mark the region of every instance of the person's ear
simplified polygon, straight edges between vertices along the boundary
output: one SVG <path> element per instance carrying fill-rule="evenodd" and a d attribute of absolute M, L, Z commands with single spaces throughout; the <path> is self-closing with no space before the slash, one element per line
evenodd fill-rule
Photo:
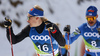
<path fill-rule="evenodd" d="M 98 15 L 95 17 L 98 18 Z"/>

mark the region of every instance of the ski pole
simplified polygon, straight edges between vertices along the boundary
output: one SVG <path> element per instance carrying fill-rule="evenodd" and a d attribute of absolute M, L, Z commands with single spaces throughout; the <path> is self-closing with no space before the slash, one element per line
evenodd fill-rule
<path fill-rule="evenodd" d="M 12 56 L 14 56 L 13 50 L 12 39 L 11 34 L 11 30 L 8 26 L 9 30 L 9 32 L 10 40 L 11 48 Z M 5 18 L 5 20 L 9 21 L 9 19 Z"/>
<path fill-rule="evenodd" d="M 48 30 L 50 38 L 51 45 L 53 54 L 53 56 L 55 56 L 54 53 L 52 41 L 50 32 L 50 28 L 48 28 Z M 51 28 L 52 28 L 52 27 L 51 26 Z"/>
<path fill-rule="evenodd" d="M 12 40 L 11 33 L 11 29 L 9 27 L 9 32 L 10 38 L 11 48 L 12 56 L 14 56 L 13 49 Z"/>
<path fill-rule="evenodd" d="M 67 34 L 68 42 L 68 56 L 70 56 L 69 47 L 69 33 L 67 33 L 68 35 Z"/>
<path fill-rule="evenodd" d="M 67 32 L 68 36 L 67 34 L 68 44 L 68 56 L 70 56 L 69 47 L 69 36 L 70 32 Z M 67 25 L 67 28 L 68 26 L 70 31 L 70 25 Z"/>
<path fill-rule="evenodd" d="M 62 53 L 61 48 L 60 46 L 60 50 L 61 56 L 62 56 Z"/>

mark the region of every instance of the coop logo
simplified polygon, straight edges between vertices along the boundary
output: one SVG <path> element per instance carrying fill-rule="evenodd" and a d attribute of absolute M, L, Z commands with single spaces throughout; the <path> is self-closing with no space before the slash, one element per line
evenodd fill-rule
<path fill-rule="evenodd" d="M 99 38 L 100 36 L 98 33 L 94 32 L 93 33 L 89 32 L 85 32 L 84 35 L 86 37 L 95 37 Z"/>
<path fill-rule="evenodd" d="M 43 36 L 44 35 L 37 36 L 39 35 L 32 35 L 31 38 L 33 40 L 42 40 L 46 41 L 50 39 L 51 38 L 47 35 Z"/>

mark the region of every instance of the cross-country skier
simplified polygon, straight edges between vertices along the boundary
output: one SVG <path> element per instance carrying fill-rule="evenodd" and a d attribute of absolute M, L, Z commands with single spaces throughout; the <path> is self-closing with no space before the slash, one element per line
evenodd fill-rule
<path fill-rule="evenodd" d="M 69 44 L 71 44 L 81 35 L 83 36 L 83 38 L 85 45 L 85 52 L 84 56 L 100 56 L 100 22 L 97 20 L 98 16 L 97 11 L 98 11 L 96 7 L 94 6 L 89 6 L 86 11 L 86 17 L 87 23 L 84 23 L 75 29 L 75 30 L 71 35 L 70 33 L 69 40 Z M 69 28 L 67 27 L 64 28 L 65 31 L 69 31 Z M 66 36 L 67 38 L 67 32 L 65 35 L 66 41 L 67 40 Z M 67 41 L 66 42 L 66 44 L 68 44 Z"/>
<path fill-rule="evenodd" d="M 40 6 L 36 5 L 31 9 L 30 9 L 27 15 L 28 19 L 27 22 L 30 24 L 28 25 L 23 29 L 22 30 L 21 32 L 16 35 L 13 33 L 13 28 L 12 30 L 11 23 L 12 23 L 11 20 L 4 21 L 6 22 L 4 23 L 7 28 L 6 27 L 7 31 L 7 37 L 10 42 L 9 33 L 9 29 L 11 29 L 12 43 L 15 44 L 21 41 L 27 37 L 31 37 L 30 38 L 33 42 L 33 44 L 37 54 L 37 56 L 52 56 L 53 54 L 52 49 L 53 48 L 54 52 L 54 55 L 57 56 L 61 56 L 59 55 L 60 51 L 59 53 L 59 48 L 57 47 L 61 46 L 59 47 L 64 47 L 66 43 L 66 42 L 57 26 L 53 23 L 49 21 L 48 22 L 46 18 L 45 20 L 44 13 L 44 11 L 43 10 Z M 49 34 L 48 28 L 50 28 L 50 33 Z M 51 27 L 53 28 L 51 30 L 50 26 Z M 51 42 L 50 42 L 50 38 L 52 41 Z M 53 47 L 52 47 L 50 46 L 53 45 Z M 50 37 L 51 34 L 51 38 Z M 51 43 L 52 42 L 52 44 Z"/>

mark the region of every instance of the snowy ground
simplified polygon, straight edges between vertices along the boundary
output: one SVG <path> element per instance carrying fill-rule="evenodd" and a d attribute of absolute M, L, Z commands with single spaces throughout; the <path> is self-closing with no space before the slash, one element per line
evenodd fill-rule
<path fill-rule="evenodd" d="M 0 5 L 0 11 L 4 10 L 5 12 L 6 10 L 6 15 L 9 15 L 12 20 L 16 19 L 17 20 L 22 24 L 20 28 L 18 27 L 13 23 L 12 26 L 15 34 L 16 34 L 21 31 L 21 29 L 25 27 L 28 23 L 27 22 L 27 16 L 26 18 L 28 10 L 34 6 L 36 4 L 40 5 L 44 10 L 45 16 L 45 17 L 49 18 L 47 19 L 55 23 L 59 23 L 60 25 L 60 29 L 63 34 L 64 34 L 63 29 L 65 25 L 70 24 L 71 26 L 71 32 L 78 26 L 85 22 L 86 22 L 85 16 L 85 12 L 88 6 L 93 5 L 97 7 L 98 9 L 98 14 L 100 15 L 100 0 L 96 0 L 96 2 L 93 0 L 91 0 L 91 2 L 86 0 L 80 5 L 77 4 L 77 0 L 63 0 L 65 1 L 61 0 L 63 1 L 59 0 L 20 0 L 23 1 L 23 5 L 19 4 L 16 8 L 12 6 L 11 5 L 8 0 L 1 0 L 2 3 Z M 32 42 L 29 38 L 27 38 L 25 39 L 19 43 L 13 46 L 14 48 L 14 55 L 17 56 L 32 56 L 35 51 L 34 52 L 34 48 Z M 11 51 L 10 47 L 11 48 L 9 43 L 6 37 L 6 29 L 4 29 L 0 27 L 0 56 L 11 56 Z M 80 38 L 71 45 L 71 56 L 74 56 L 75 54 L 75 48 L 77 48 L 74 46 L 77 46 L 79 48 L 81 48 L 80 47 L 80 43 L 77 41 L 81 41 L 82 38 Z M 2 13 L 0 13 L 0 22 L 4 21 L 4 17 L 6 17 L 2 15 Z M 20 14 L 20 18 L 17 17 L 15 13 L 16 13 L 16 12 Z M 50 13 L 49 8 L 51 8 L 52 9 L 54 13 Z M 78 51 L 77 56 L 79 56 L 79 53 L 80 49 L 79 49 L 78 48 L 77 53 Z M 76 45 L 75 45 L 76 43 L 79 44 L 79 46 Z M 14 0 L 12 1 L 16 1 L 18 0 Z M 100 17 L 97 19 L 99 19 Z"/>

